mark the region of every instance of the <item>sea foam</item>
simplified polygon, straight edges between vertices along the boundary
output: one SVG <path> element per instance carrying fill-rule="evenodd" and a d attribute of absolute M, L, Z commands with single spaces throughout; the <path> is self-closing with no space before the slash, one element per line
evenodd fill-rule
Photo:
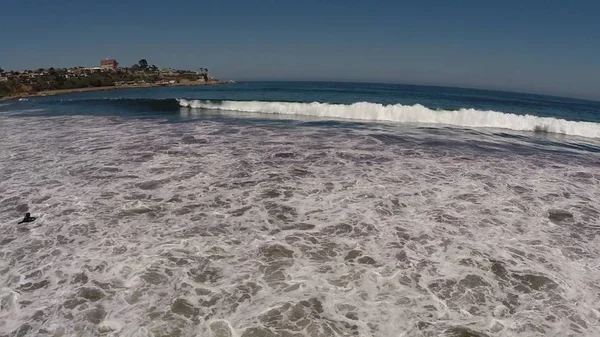
<path fill-rule="evenodd" d="M 522 131 L 545 132 L 592 138 L 600 138 L 600 124 L 591 122 L 573 121 L 548 117 L 541 117 L 530 115 L 520 115 L 495 111 L 485 111 L 473 109 L 445 110 L 433 110 L 419 104 L 410 106 L 398 104 L 388 105 L 366 102 L 360 102 L 352 104 L 334 104 L 314 102 L 310 103 L 246 101 L 213 101 L 177 99 L 181 106 L 197 109 L 207 109 L 262 113 L 293 115 L 304 115 L 331 118 L 407 123 L 437 124 L 473 128 L 495 128 Z"/>
<path fill-rule="evenodd" d="M 447 130 L 443 134 L 401 125 L 357 128 L 297 127 L 267 123 L 234 123 L 216 118 L 199 119 L 184 123 L 166 123 L 161 119 L 82 115 L 78 116 L 0 117 L 0 177 L 0 231 L 0 336 L 126 336 L 130 337 L 171 336 L 366 336 L 600 336 L 599 293 L 600 265 L 598 153 L 578 154 L 568 146 L 557 152 L 552 144 L 537 144 L 526 156 L 515 150 L 525 146 L 494 135 Z M 44 222 L 16 226 L 25 207 Z"/>

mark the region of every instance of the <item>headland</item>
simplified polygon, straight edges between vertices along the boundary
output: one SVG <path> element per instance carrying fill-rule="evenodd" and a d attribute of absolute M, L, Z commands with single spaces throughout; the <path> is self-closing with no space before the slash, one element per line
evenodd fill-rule
<path fill-rule="evenodd" d="M 119 67 L 117 61 L 113 59 L 101 60 L 99 67 L 46 68 L 40 68 L 36 70 L 8 71 L 0 69 L 0 100 L 24 98 L 28 97 L 47 96 L 94 91 L 101 91 L 131 88 L 145 88 L 154 87 L 214 85 L 232 83 L 234 81 L 221 81 L 209 75 L 207 67 L 196 70 L 181 70 L 169 68 L 160 69 L 154 65 L 149 66 L 147 61 L 143 59 L 130 67 Z"/>

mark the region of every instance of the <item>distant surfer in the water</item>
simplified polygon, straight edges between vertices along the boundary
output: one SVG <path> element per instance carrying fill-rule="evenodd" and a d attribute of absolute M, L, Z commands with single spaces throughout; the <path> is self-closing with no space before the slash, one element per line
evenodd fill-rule
<path fill-rule="evenodd" d="M 31 217 L 30 213 L 28 211 L 25 215 L 24 219 L 17 224 L 19 224 L 32 222 L 36 220 L 36 217 Z"/>

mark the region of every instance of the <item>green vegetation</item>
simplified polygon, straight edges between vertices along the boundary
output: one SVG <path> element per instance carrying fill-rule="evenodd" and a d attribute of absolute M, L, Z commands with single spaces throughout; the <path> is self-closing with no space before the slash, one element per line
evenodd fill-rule
<path fill-rule="evenodd" d="M 148 76 L 142 76 L 126 71 L 115 71 L 97 72 L 74 74 L 63 69 L 57 70 L 51 68 L 46 71 L 41 72 L 21 74 L 18 76 L 13 76 L 4 82 L 0 82 L 0 96 L 4 96 L 24 92 L 34 93 L 39 91 L 52 90 L 71 89 L 93 87 L 114 86 L 117 81 L 137 81 Z M 148 79 L 155 79 L 150 74 Z"/>
<path fill-rule="evenodd" d="M 148 68 L 148 63 L 146 59 L 141 59 L 138 63 L 139 67 L 144 70 Z"/>
<path fill-rule="evenodd" d="M 0 69 L 0 97 L 27 93 L 31 94 L 49 90 L 63 90 L 96 87 L 103 87 L 119 85 L 150 84 L 161 84 L 173 81 L 178 83 L 182 80 L 195 81 L 201 80 L 210 81 L 206 68 L 202 68 L 198 71 L 174 70 L 161 71 L 154 65 L 149 66 L 146 59 L 141 59 L 138 63 L 128 68 L 121 68 L 116 70 L 108 69 L 94 69 L 78 67 L 77 68 L 61 69 L 50 68 L 46 69 L 41 68 L 34 71 L 28 70 L 17 72 L 12 71 L 8 72 Z"/>

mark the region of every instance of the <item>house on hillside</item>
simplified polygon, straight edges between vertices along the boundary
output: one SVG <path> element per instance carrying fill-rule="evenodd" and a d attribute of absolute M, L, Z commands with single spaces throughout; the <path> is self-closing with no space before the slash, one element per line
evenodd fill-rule
<path fill-rule="evenodd" d="M 105 69 L 116 70 L 118 66 L 118 62 L 114 59 L 105 59 L 100 61 L 100 67 L 101 69 Z"/>

